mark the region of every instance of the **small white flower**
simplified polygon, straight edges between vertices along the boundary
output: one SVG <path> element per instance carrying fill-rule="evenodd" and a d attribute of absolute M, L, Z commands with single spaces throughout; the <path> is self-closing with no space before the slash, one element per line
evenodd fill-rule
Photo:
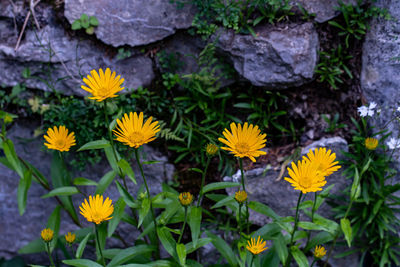
<path fill-rule="evenodd" d="M 368 115 L 368 108 L 365 106 L 360 106 L 362 107 L 358 107 L 358 111 L 361 117 L 364 117 Z"/>
<path fill-rule="evenodd" d="M 400 112 L 400 105 L 397 109 L 398 112 Z"/>
<path fill-rule="evenodd" d="M 392 149 L 400 148 L 400 139 L 398 139 L 391 137 L 389 141 L 386 143 L 389 148 L 389 149 L 394 150 Z"/>
<path fill-rule="evenodd" d="M 371 102 L 369 105 L 369 109 L 373 110 L 377 105 L 376 102 Z"/>

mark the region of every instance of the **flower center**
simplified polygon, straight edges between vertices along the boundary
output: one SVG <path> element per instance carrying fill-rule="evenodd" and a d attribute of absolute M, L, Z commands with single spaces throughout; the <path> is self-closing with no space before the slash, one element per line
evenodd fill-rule
<path fill-rule="evenodd" d="M 299 180 L 300 187 L 301 186 L 305 189 L 307 189 L 311 187 L 312 186 L 312 182 L 310 178 L 308 177 L 302 177 Z"/>
<path fill-rule="evenodd" d="M 248 152 L 249 152 L 250 148 L 248 144 L 243 142 L 239 142 L 241 143 L 237 143 L 235 147 L 238 152 L 242 154 L 244 154 Z"/>
<path fill-rule="evenodd" d="M 108 87 L 101 87 L 100 92 L 99 92 L 101 96 L 105 97 L 109 96 L 110 92 L 110 88 Z"/>
<path fill-rule="evenodd" d="M 56 146 L 59 146 L 57 147 L 61 148 L 65 146 L 65 141 L 62 139 L 60 139 L 55 142 Z"/>
<path fill-rule="evenodd" d="M 134 132 L 129 135 L 129 140 L 134 143 L 142 143 L 144 140 L 144 135 L 142 133 L 138 132 Z"/>

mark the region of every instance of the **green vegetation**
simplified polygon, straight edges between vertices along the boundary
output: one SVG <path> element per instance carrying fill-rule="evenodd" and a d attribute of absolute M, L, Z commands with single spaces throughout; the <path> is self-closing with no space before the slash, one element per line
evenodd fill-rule
<path fill-rule="evenodd" d="M 96 28 L 99 24 L 98 19 L 94 16 L 90 16 L 90 17 L 86 14 L 82 14 L 80 18 L 75 20 L 72 24 L 71 27 L 72 30 L 76 30 L 85 29 L 85 32 L 90 35 L 92 35 L 94 32 L 95 26 Z"/>

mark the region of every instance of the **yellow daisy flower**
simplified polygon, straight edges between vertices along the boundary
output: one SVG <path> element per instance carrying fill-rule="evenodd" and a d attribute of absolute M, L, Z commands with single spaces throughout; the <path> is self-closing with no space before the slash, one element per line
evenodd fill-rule
<path fill-rule="evenodd" d="M 236 192 L 235 195 L 235 199 L 238 203 L 242 203 L 246 201 L 247 197 L 247 193 L 245 191 L 241 190 L 240 190 Z"/>
<path fill-rule="evenodd" d="M 325 147 L 321 147 L 314 150 L 313 152 L 310 148 L 310 150 L 307 154 L 307 158 L 305 158 L 315 163 L 318 167 L 317 171 L 321 173 L 325 177 L 330 175 L 334 172 L 341 168 L 341 166 L 336 164 L 340 163 L 339 162 L 334 160 L 336 159 L 336 153 L 331 153 L 331 150 L 326 150 L 326 148 Z"/>
<path fill-rule="evenodd" d="M 112 200 L 107 197 L 103 204 L 103 196 L 101 195 L 96 195 L 95 197 L 89 196 L 89 204 L 86 198 L 80 207 L 80 212 L 89 222 L 93 222 L 94 223 L 99 224 L 104 221 L 109 220 L 112 218 L 112 214 L 114 210 L 114 208 L 112 204 Z"/>
<path fill-rule="evenodd" d="M 62 152 L 65 151 L 69 151 L 70 147 L 75 145 L 76 144 L 75 139 L 74 132 L 68 133 L 68 129 L 64 126 L 59 126 L 59 128 L 58 129 L 55 125 L 53 128 L 49 128 L 44 138 L 48 143 L 44 143 L 45 146 L 49 149 L 57 150 Z"/>
<path fill-rule="evenodd" d="M 180 203 L 184 206 L 187 206 L 191 204 L 193 200 L 193 195 L 189 192 L 184 192 L 179 194 L 179 199 Z"/>
<path fill-rule="evenodd" d="M 316 246 L 314 252 L 313 251 L 315 258 L 319 258 L 319 259 L 325 256 L 326 255 L 326 251 L 324 247 L 322 246 Z"/>
<path fill-rule="evenodd" d="M 369 150 L 375 150 L 377 148 L 379 141 L 375 138 L 369 137 L 365 139 L 365 147 Z"/>
<path fill-rule="evenodd" d="M 218 152 L 219 148 L 217 145 L 210 143 L 209 142 L 206 146 L 206 154 L 211 157 L 212 156 L 213 156 Z"/>
<path fill-rule="evenodd" d="M 111 73 L 111 71 L 108 67 L 104 73 L 100 67 L 98 75 L 96 70 L 91 70 L 91 76 L 89 75 L 85 78 L 83 78 L 83 81 L 87 86 L 82 85 L 81 88 L 86 91 L 93 95 L 88 99 L 93 99 L 99 102 L 109 98 L 113 98 L 118 96 L 116 93 L 124 89 L 125 88 L 121 86 L 125 79 L 119 77 L 121 76 L 119 75 L 116 77 L 116 72 Z"/>
<path fill-rule="evenodd" d="M 41 238 L 42 238 L 44 242 L 51 242 L 54 236 L 54 232 L 53 230 L 49 228 L 46 228 L 41 231 Z"/>
<path fill-rule="evenodd" d="M 76 234 L 71 234 L 73 233 L 69 232 L 65 235 L 65 239 L 67 243 L 71 244 L 75 241 L 76 237 Z"/>
<path fill-rule="evenodd" d="M 144 144 L 148 143 L 152 141 L 156 138 L 155 134 L 160 131 L 159 125 L 157 121 L 152 122 L 152 117 L 148 118 L 143 125 L 143 113 L 141 112 L 138 117 L 137 112 L 130 112 L 129 117 L 127 113 L 123 116 L 122 120 L 117 119 L 117 129 L 113 131 L 117 137 L 116 140 L 123 143 L 128 146 L 137 148 Z"/>
<path fill-rule="evenodd" d="M 248 245 L 246 246 L 247 250 L 253 254 L 254 255 L 256 255 L 268 249 L 269 248 L 264 246 L 266 246 L 266 241 L 262 241 L 264 240 L 259 236 L 257 240 L 257 243 L 255 238 L 251 238 L 251 241 L 248 241 Z"/>
<path fill-rule="evenodd" d="M 308 160 L 304 160 L 302 161 L 298 161 L 297 165 L 292 161 L 292 169 L 288 168 L 288 173 L 291 178 L 285 177 L 284 179 L 292 184 L 295 190 L 300 190 L 304 193 L 312 192 L 321 191 L 323 186 L 327 183 L 322 173 L 318 171 L 318 165 Z"/>
<path fill-rule="evenodd" d="M 246 122 L 244 125 L 232 123 L 230 124 L 231 132 L 227 129 L 224 130 L 223 134 L 226 139 L 218 138 L 218 140 L 229 147 L 222 147 L 220 148 L 231 152 L 235 156 L 240 158 L 244 157 L 248 157 L 255 163 L 255 157 L 266 154 L 266 152 L 259 150 L 265 146 L 266 138 L 266 134 L 261 134 L 260 136 L 260 131 L 257 126 L 250 125 Z"/>

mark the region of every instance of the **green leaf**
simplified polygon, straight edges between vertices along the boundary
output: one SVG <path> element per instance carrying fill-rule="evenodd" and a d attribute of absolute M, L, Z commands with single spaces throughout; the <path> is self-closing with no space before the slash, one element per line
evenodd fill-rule
<path fill-rule="evenodd" d="M 160 241 L 167 252 L 177 261 L 179 261 L 179 259 L 176 252 L 176 242 L 174 238 L 172 236 L 169 230 L 165 227 L 160 227 L 162 228 L 157 228 L 157 231 Z"/>
<path fill-rule="evenodd" d="M 77 259 L 80 259 L 82 256 L 86 246 L 87 242 L 89 239 L 91 235 L 91 233 L 88 233 L 85 237 L 80 243 L 76 251 L 76 254 L 75 255 Z"/>
<path fill-rule="evenodd" d="M 111 237 L 118 225 L 124 213 L 124 211 L 126 204 L 123 198 L 119 198 L 115 203 L 114 206 L 114 210 L 112 219 L 109 221 L 108 226 L 108 237 Z"/>
<path fill-rule="evenodd" d="M 117 173 L 115 170 L 111 170 L 102 177 L 98 183 L 98 185 L 95 193 L 98 194 L 102 195 L 104 192 L 108 187 L 115 177 Z"/>
<path fill-rule="evenodd" d="M 184 244 L 177 244 L 176 247 L 177 254 L 179 259 L 179 261 L 182 266 L 185 266 L 186 262 L 186 248 Z"/>
<path fill-rule="evenodd" d="M 17 155 L 15 151 L 13 142 L 10 140 L 8 139 L 3 142 L 3 150 L 9 163 L 10 163 L 13 168 L 22 179 L 24 176 L 24 174 L 19 160 Z"/>
<path fill-rule="evenodd" d="M 298 226 L 304 229 L 309 230 L 324 231 L 325 229 L 326 228 L 320 225 L 315 224 L 311 222 L 304 221 L 304 222 L 302 221 L 298 223 Z"/>
<path fill-rule="evenodd" d="M 107 147 L 105 148 L 104 149 L 105 153 L 108 161 L 113 170 L 117 173 L 119 173 L 119 167 L 115 158 L 114 153 L 112 147 Z M 119 157 L 118 152 L 115 151 L 118 160 L 120 159 L 120 155 Z"/>
<path fill-rule="evenodd" d="M 340 222 L 340 225 L 343 232 L 345 236 L 345 238 L 349 247 L 351 247 L 352 235 L 352 230 L 351 225 L 349 219 L 345 218 L 342 218 Z"/>
<path fill-rule="evenodd" d="M 147 245 L 139 245 L 125 249 L 121 251 L 116 255 L 114 257 L 108 264 L 107 267 L 121 266 L 121 264 L 126 262 L 140 255 L 146 254 L 150 253 L 155 250 L 155 248 Z"/>
<path fill-rule="evenodd" d="M 87 28 L 89 27 L 89 18 L 87 14 L 82 14 L 80 18 L 81 23 L 82 27 L 86 29 Z"/>
<path fill-rule="evenodd" d="M 135 201 L 131 195 L 125 190 L 117 180 L 116 183 L 115 181 L 118 190 L 120 194 L 124 199 L 125 203 L 130 207 L 135 209 L 139 208 L 139 206 Z"/>
<path fill-rule="evenodd" d="M 74 259 L 70 260 L 64 260 L 62 261 L 63 263 L 71 266 L 80 267 L 103 267 L 103 266 L 93 261 L 86 259 Z"/>
<path fill-rule="evenodd" d="M 147 215 L 150 209 L 150 202 L 148 198 L 147 197 L 142 200 L 141 206 L 139 210 L 139 216 L 138 227 L 140 227 L 143 222 L 144 219 Z"/>
<path fill-rule="evenodd" d="M 54 237 L 50 244 L 50 250 L 53 251 L 57 244 L 57 242 L 60 226 L 60 220 L 61 206 L 57 205 L 50 216 L 47 223 L 47 227 L 53 230 L 54 232 Z"/>
<path fill-rule="evenodd" d="M 329 242 L 333 240 L 333 235 L 328 232 L 320 232 L 311 239 L 308 245 L 305 249 L 305 251 L 307 251 L 314 248 L 315 246 L 324 244 Z"/>
<path fill-rule="evenodd" d="M 17 198 L 19 213 L 21 217 L 24 213 L 26 208 L 27 194 L 31 184 L 32 178 L 32 173 L 30 170 L 26 170 L 23 177 L 21 178 L 20 179 L 17 192 Z"/>
<path fill-rule="evenodd" d="M 78 152 L 86 150 L 90 150 L 101 149 L 107 148 L 111 146 L 109 142 L 109 141 L 103 139 L 101 140 L 91 141 L 87 143 L 80 147 L 77 151 Z"/>
<path fill-rule="evenodd" d="M 309 264 L 307 259 L 303 252 L 297 247 L 296 246 L 292 246 L 291 249 L 291 253 L 293 256 L 299 267 L 309 267 Z"/>
<path fill-rule="evenodd" d="M 193 246 L 196 247 L 200 232 L 201 223 L 202 217 L 202 208 L 200 207 L 194 207 L 194 206 L 190 208 L 190 213 L 188 222 L 191 230 L 191 234 L 192 238 Z"/>
<path fill-rule="evenodd" d="M 18 252 L 20 254 L 29 254 L 45 252 L 45 245 L 42 240 L 41 237 L 30 242 L 26 245 L 19 249 Z"/>
<path fill-rule="evenodd" d="M 98 19 L 94 16 L 90 16 L 89 21 L 92 26 L 98 26 L 99 24 Z"/>
<path fill-rule="evenodd" d="M 203 190 L 203 194 L 208 192 L 210 191 L 223 189 L 228 188 L 241 186 L 240 185 L 239 183 L 231 182 L 215 182 L 217 183 L 212 183 L 205 186 L 204 186 Z"/>
<path fill-rule="evenodd" d="M 251 200 L 248 204 L 248 207 L 253 210 L 259 213 L 267 216 L 276 220 L 279 220 L 280 218 L 271 208 L 264 204 L 258 202 L 252 201 Z"/>
<path fill-rule="evenodd" d="M 120 159 L 118 163 L 118 165 L 123 171 L 132 181 L 135 184 L 137 184 L 135 177 L 135 175 L 129 163 L 124 159 Z"/>
<path fill-rule="evenodd" d="M 190 242 L 186 244 L 185 243 L 187 254 L 189 254 L 193 252 L 199 248 L 204 246 L 210 243 L 213 240 L 210 238 L 200 238 L 199 240 L 198 238 L 197 246 L 195 246 L 194 247 L 193 242 Z"/>
<path fill-rule="evenodd" d="M 215 235 L 208 231 L 206 231 L 206 235 L 211 238 L 212 238 L 212 241 L 211 241 L 217 250 L 221 253 L 222 257 L 226 259 L 230 266 L 238 266 L 237 258 L 235 256 L 231 248 L 223 239 L 216 235 Z"/>
<path fill-rule="evenodd" d="M 87 34 L 92 35 L 94 32 L 94 27 L 90 26 L 91 27 L 86 28 L 86 30 L 85 30 Z"/>
<path fill-rule="evenodd" d="M 98 184 L 98 183 L 92 180 L 86 178 L 80 177 L 78 177 L 74 179 L 73 182 L 74 185 L 83 186 L 97 186 Z"/>
<path fill-rule="evenodd" d="M 78 30 L 82 28 L 80 21 L 81 20 L 76 20 L 72 23 L 71 28 L 73 30 Z"/>
<path fill-rule="evenodd" d="M 78 189 L 74 186 L 65 186 L 63 187 L 59 187 L 55 189 L 54 189 L 47 194 L 44 195 L 40 198 L 47 198 L 55 196 L 68 196 L 79 193 Z"/>
<path fill-rule="evenodd" d="M 285 239 L 281 233 L 279 233 L 279 235 L 274 240 L 275 251 L 277 252 L 280 260 L 281 260 L 282 264 L 285 264 L 286 260 L 287 260 L 288 254 L 287 246 L 285 240 Z"/>

